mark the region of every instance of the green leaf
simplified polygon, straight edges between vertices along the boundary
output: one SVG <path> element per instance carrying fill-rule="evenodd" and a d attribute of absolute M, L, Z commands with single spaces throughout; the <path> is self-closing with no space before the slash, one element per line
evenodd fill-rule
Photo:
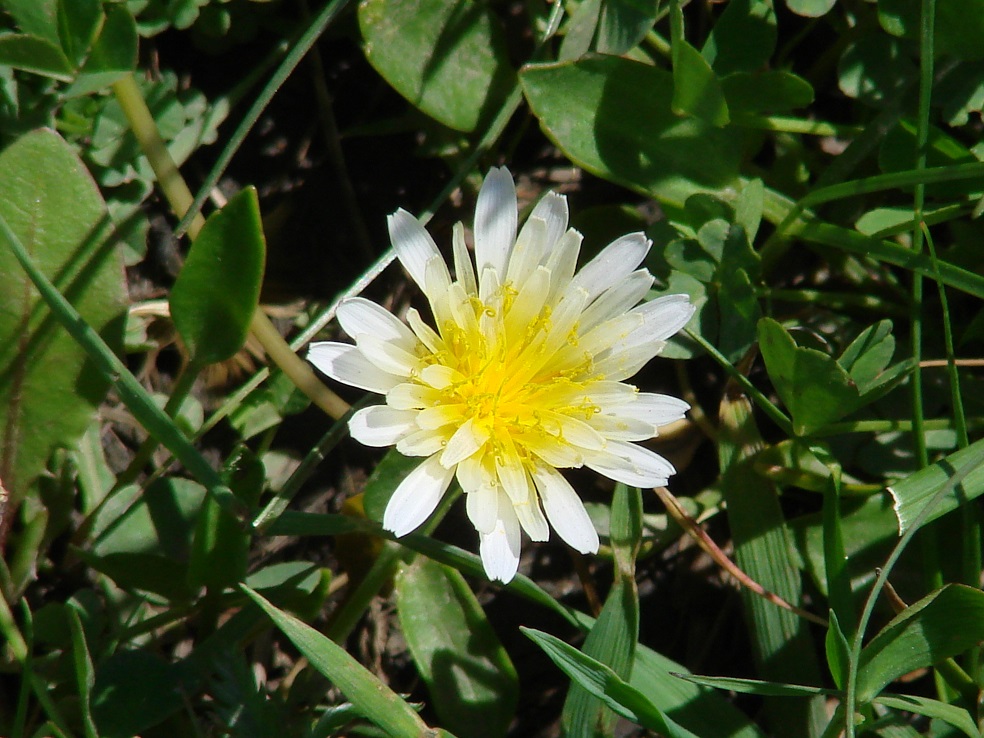
<path fill-rule="evenodd" d="M 831 609 L 829 613 L 828 628 L 825 640 L 825 650 L 828 668 L 838 689 L 842 689 L 846 686 L 850 655 L 850 646 L 845 635 L 841 629 L 835 612 Z"/>
<path fill-rule="evenodd" d="M 508 63 L 503 33 L 486 5 L 469 0 L 365 0 L 359 4 L 358 16 L 366 57 L 379 74 L 399 93 L 423 112 L 449 127 L 461 131 L 471 131 L 501 103 L 513 74 Z"/>
<path fill-rule="evenodd" d="M 795 432 L 799 435 L 806 435 L 849 413 L 856 404 L 858 392 L 847 372 L 831 357 L 817 350 L 797 346 L 792 337 L 779 323 L 769 318 L 763 318 L 759 323 L 760 349 L 773 385 L 792 416 Z"/>
<path fill-rule="evenodd" d="M 814 92 L 812 86 L 804 79 L 790 72 L 778 70 L 764 70 L 753 73 L 743 72 L 732 73 L 720 80 L 722 90 L 732 115 L 780 113 L 807 107 L 814 101 Z"/>
<path fill-rule="evenodd" d="M 335 685 L 367 719 L 371 720 L 393 738 L 419 738 L 428 728 L 410 706 L 351 656 L 344 649 L 310 626 L 277 608 L 256 592 L 243 585 L 243 590 L 270 618 L 308 660 L 315 669 Z"/>
<path fill-rule="evenodd" d="M 216 592 L 238 583 L 246 577 L 251 534 L 236 518 L 224 510 L 215 499 L 210 496 L 205 501 L 198 519 L 189 559 L 188 576 L 189 584 L 193 587 L 205 587 Z M 265 482 L 265 470 L 258 458 L 247 449 L 239 447 L 227 461 L 224 480 L 248 510 L 255 508 Z"/>
<path fill-rule="evenodd" d="M 659 0 L 606 0 L 602 5 L 597 32 L 596 50 L 600 53 L 616 55 L 624 54 L 639 44 L 653 27 L 657 16 Z"/>
<path fill-rule="evenodd" d="M 963 585 L 947 585 L 908 607 L 884 627 L 862 651 L 859 663 L 858 680 L 858 699 L 863 702 L 872 699 L 889 683 L 910 672 L 935 665 L 945 659 L 959 655 L 984 640 L 984 591 Z"/>
<path fill-rule="evenodd" d="M 968 710 L 959 706 L 924 697 L 912 695 L 881 695 L 873 700 L 875 703 L 901 711 L 910 712 L 941 720 L 957 728 L 970 738 L 980 738 L 981 734 Z"/>
<path fill-rule="evenodd" d="M 395 587 L 400 625 L 419 673 L 428 688 L 431 700 L 443 726 L 460 735 L 488 738 L 504 737 L 514 716 L 519 693 L 519 685 L 516 670 L 495 634 L 479 603 L 459 571 L 419 556 L 414 562 L 402 568 L 396 578 Z"/>
<path fill-rule="evenodd" d="M 64 93 L 70 96 L 81 96 L 104 89 L 135 68 L 137 59 L 138 36 L 135 22 L 132 16 L 123 4 L 108 6 L 102 29 L 75 81 Z"/>
<path fill-rule="evenodd" d="M 889 173 L 914 169 L 919 154 L 917 140 L 917 127 L 914 121 L 902 120 L 896 125 L 882 138 L 878 156 L 879 164 L 884 172 Z M 980 160 L 957 139 L 948 135 L 934 126 L 929 126 L 925 151 L 927 167 L 944 167 L 967 163 L 975 163 Z M 927 185 L 927 195 L 937 198 L 946 198 L 957 197 L 968 194 L 976 196 L 984 189 L 980 177 L 962 181 L 943 182 Z"/>
<path fill-rule="evenodd" d="M 218 362 L 230 358 L 244 345 L 252 317 L 257 308 L 265 260 L 265 245 L 256 191 L 250 186 L 239 192 L 219 211 L 211 215 L 192 245 L 185 263 L 171 291 L 170 300 L 171 313 L 175 326 L 192 356 L 192 360 L 200 365 Z"/>
<path fill-rule="evenodd" d="M 61 49 L 49 40 L 36 36 L 21 34 L 8 34 L 0 36 L 0 65 L 6 66 L 49 77 L 61 81 L 70 81 L 74 73 L 74 68 Z"/>
<path fill-rule="evenodd" d="M 735 549 L 735 563 L 753 580 L 791 604 L 798 605 L 802 600 L 802 581 L 784 516 L 774 486 L 755 471 L 753 465 L 754 456 L 764 444 L 755 422 L 749 400 L 742 395 L 726 394 L 719 409 L 719 463 L 721 470 L 720 486 L 724 496 Z M 777 607 L 743 588 L 742 597 L 758 676 L 771 681 L 810 684 L 820 682 L 820 669 L 805 621 L 787 610 Z M 822 720 L 822 704 L 820 700 L 792 701 L 773 699 L 765 703 L 773 733 L 778 736 L 811 736 Z"/>
<path fill-rule="evenodd" d="M 618 57 L 595 56 L 560 64 L 527 65 L 519 76 L 529 104 L 547 135 L 576 163 L 596 175 L 657 198 L 666 204 L 681 206 L 695 192 L 718 191 L 737 184 L 742 137 L 730 129 L 717 129 L 695 118 L 681 118 L 672 112 L 673 79 L 670 74 L 657 68 Z"/>
<path fill-rule="evenodd" d="M 745 694 L 753 694 L 770 697 L 809 697 L 833 693 L 833 691 L 817 687 L 752 679 L 681 674 L 679 677 L 693 683 L 717 689 L 723 689 Z"/>
<path fill-rule="evenodd" d="M 77 606 L 69 605 L 66 610 L 71 631 L 73 656 L 83 728 L 86 738 L 98 738 L 98 732 L 91 711 L 90 700 L 95 680 L 92 660 L 86 640 L 85 634 Z"/>
<path fill-rule="evenodd" d="M 730 0 L 708 35 L 701 52 L 716 74 L 721 76 L 737 72 L 753 72 L 769 62 L 775 47 L 777 36 L 775 12 L 769 0 Z"/>
<path fill-rule="evenodd" d="M 792 12 L 805 17 L 816 18 L 824 15 L 832 9 L 837 0 L 786 0 L 786 5 Z"/>
<path fill-rule="evenodd" d="M 918 517 L 925 507 L 943 488 L 947 488 L 924 520 L 919 521 L 922 526 L 984 494 L 984 438 L 967 447 L 893 484 L 888 490 L 894 499 L 900 534 L 904 533 L 916 523 Z"/>
<path fill-rule="evenodd" d="M 698 738 L 697 736 L 676 723 L 664 714 L 643 694 L 615 674 L 611 669 L 551 635 L 534 629 L 521 627 L 522 632 L 539 646 L 558 667 L 576 683 L 601 700 L 612 710 L 644 727 L 657 731 L 669 738 Z"/>
<path fill-rule="evenodd" d="M 122 345 L 126 295 L 120 258 L 108 233 L 108 215 L 96 185 L 69 146 L 52 131 L 40 130 L 21 137 L 0 154 L 0 214 L 40 268 L 88 322 L 117 351 Z M 13 509 L 27 495 L 55 446 L 73 447 L 85 431 L 108 387 L 107 379 L 88 359 L 85 352 L 59 325 L 38 295 L 11 248 L 4 243 L 0 250 L 0 416 L 0 476 L 12 498 Z"/>
<path fill-rule="evenodd" d="M 92 714 L 102 738 L 131 738 L 156 725 L 185 704 L 186 697 L 182 688 L 179 668 L 146 651 L 119 651 L 97 666 L 92 695 Z"/>
<path fill-rule="evenodd" d="M 838 86 L 848 97 L 855 98 L 874 106 L 883 106 L 897 100 L 900 93 L 916 80 L 917 70 L 899 41 L 880 32 L 871 31 L 859 35 L 854 43 L 846 49 L 838 64 Z"/>
<path fill-rule="evenodd" d="M 86 56 L 104 18 L 99 0 L 59 0 L 57 16 L 61 46 L 65 54 L 74 66 L 79 65 Z"/>
<path fill-rule="evenodd" d="M 618 483 L 613 497 L 610 529 L 610 540 L 616 564 L 615 581 L 602 610 L 584 642 L 582 653 L 609 667 L 620 678 L 627 680 L 631 674 L 639 635 L 639 605 L 635 574 L 635 558 L 638 552 L 642 529 L 642 501 L 640 491 Z M 615 716 L 605 707 L 602 700 L 577 685 L 572 683 L 564 708 L 562 723 L 566 735 L 589 735 L 599 732 L 606 735 L 613 729 Z"/>
<path fill-rule="evenodd" d="M 676 114 L 692 116 L 708 124 L 719 128 L 727 125 L 730 120 L 729 110 L 720 83 L 710 65 L 698 50 L 681 37 L 673 41 L 673 93 L 671 107 Z"/>
<path fill-rule="evenodd" d="M 841 357 L 836 362 L 848 373 L 860 392 L 864 394 L 880 384 L 879 379 L 888 366 L 895 351 L 895 340 L 892 334 L 892 320 L 885 319 L 865 329 L 845 350 Z"/>
<path fill-rule="evenodd" d="M 46 39 L 53 44 L 60 46 L 60 41 L 58 25 L 58 15 L 60 0 L 4 0 L 3 5 L 4 9 L 11 14 L 19 27 L 23 32 Z"/>

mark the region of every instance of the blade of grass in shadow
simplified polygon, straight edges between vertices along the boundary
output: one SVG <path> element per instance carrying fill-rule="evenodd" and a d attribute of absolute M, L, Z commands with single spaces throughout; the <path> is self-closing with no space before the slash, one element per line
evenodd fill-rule
<path fill-rule="evenodd" d="M 734 543 L 736 564 L 755 581 L 794 605 L 802 600 L 800 573 L 792 561 L 791 542 L 776 492 L 771 483 L 755 472 L 751 458 L 764 444 L 752 417 L 750 401 L 731 383 L 721 403 L 719 434 L 719 461 L 721 469 L 721 488 L 727 504 L 728 519 Z M 820 670 L 805 621 L 786 610 L 776 607 L 744 589 L 742 595 L 751 636 L 753 653 L 760 677 L 770 681 L 817 685 L 820 681 Z M 827 721 L 821 699 L 798 700 L 768 699 L 766 709 L 773 734 L 793 738 L 820 735 Z"/>
<path fill-rule="evenodd" d="M 341 691 L 364 716 L 395 738 L 417 738 L 428 733 L 428 727 L 408 703 L 384 684 L 336 643 L 310 626 L 276 607 L 252 589 L 241 584 L 242 590 L 260 607 L 308 660 L 314 668 L 338 687 Z"/>

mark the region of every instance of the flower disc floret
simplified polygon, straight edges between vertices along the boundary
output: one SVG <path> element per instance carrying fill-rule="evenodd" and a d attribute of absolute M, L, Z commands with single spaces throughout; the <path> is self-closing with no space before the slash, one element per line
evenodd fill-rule
<path fill-rule="evenodd" d="M 399 260 L 428 299 L 434 327 L 411 308 L 404 324 L 385 309 L 361 297 L 344 301 L 338 309 L 339 321 L 356 345 L 329 342 L 312 344 L 308 357 L 320 370 L 340 382 L 385 395 L 385 404 L 360 409 L 349 422 L 352 436 L 368 446 L 394 446 L 404 455 L 426 457 L 396 489 L 384 513 L 383 526 L 399 537 L 413 531 L 431 515 L 454 477 L 465 493 L 467 514 L 479 533 L 481 558 L 489 577 L 508 582 L 518 569 L 521 529 L 534 540 L 546 540 L 551 526 L 565 542 L 582 553 L 597 552 L 598 536 L 578 495 L 558 469 L 586 466 L 614 480 L 641 487 L 663 486 L 675 471 L 668 461 L 637 443 L 656 436 L 659 427 L 681 419 L 690 406 L 674 397 L 643 392 L 624 382 L 663 349 L 665 340 L 684 327 L 694 310 L 686 295 L 667 295 L 641 304 L 654 279 L 641 265 L 651 245 L 642 233 L 623 235 L 575 274 L 582 235 L 568 227 L 567 199 L 551 192 L 541 199 L 518 234 L 516 193 L 511 175 L 503 168 L 490 171 L 479 193 L 474 224 L 474 262 L 466 246 L 463 225 L 456 225 L 452 237 L 454 278 L 426 230 L 407 211 L 399 210 L 388 218 L 390 237 Z"/>

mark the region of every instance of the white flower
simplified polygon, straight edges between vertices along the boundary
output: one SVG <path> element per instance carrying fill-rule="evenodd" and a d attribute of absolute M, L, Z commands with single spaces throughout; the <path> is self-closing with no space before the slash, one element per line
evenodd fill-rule
<path fill-rule="evenodd" d="M 454 279 L 431 237 L 412 215 L 401 209 L 388 218 L 389 233 L 397 256 L 429 301 L 436 330 L 413 308 L 406 314 L 409 327 L 380 306 L 363 298 L 346 299 L 338 309 L 338 321 L 357 344 L 313 343 L 307 357 L 321 371 L 340 382 L 385 395 L 387 404 L 360 409 L 348 423 L 353 437 L 368 446 L 395 446 L 404 455 L 426 457 L 397 488 L 384 512 L 383 527 L 400 537 L 414 530 L 430 516 L 455 476 L 465 494 L 467 514 L 479 533 L 481 555 L 488 577 L 506 582 L 514 576 L 519 563 L 521 527 L 535 542 L 548 539 L 548 522 L 565 542 L 582 553 L 597 552 L 598 536 L 577 493 L 557 469 L 586 466 L 614 480 L 641 487 L 663 486 L 675 470 L 667 460 L 636 443 L 656 436 L 658 427 L 682 418 L 690 406 L 677 398 L 644 392 L 623 382 L 662 350 L 665 340 L 684 327 L 695 310 L 685 295 L 668 295 L 639 305 L 654 281 L 648 270 L 638 268 L 652 245 L 641 232 L 619 238 L 575 274 L 582 235 L 568 227 L 567 199 L 551 192 L 541 199 L 517 236 L 517 199 L 511 174 L 504 168 L 490 171 L 478 196 L 474 227 L 474 264 L 466 248 L 463 225 L 456 224 L 453 234 Z"/>

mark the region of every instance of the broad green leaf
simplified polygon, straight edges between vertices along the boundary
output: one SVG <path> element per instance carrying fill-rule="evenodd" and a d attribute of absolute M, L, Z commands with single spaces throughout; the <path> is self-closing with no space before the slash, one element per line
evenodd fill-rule
<path fill-rule="evenodd" d="M 78 66 L 86 56 L 104 18 L 99 0 L 58 0 L 58 18 L 59 36 L 62 49 L 73 65 Z"/>
<path fill-rule="evenodd" d="M 108 234 L 108 215 L 96 185 L 69 146 L 51 130 L 39 130 L 21 137 L 0 154 L 0 213 L 39 267 L 87 321 L 117 351 L 122 345 L 126 295 L 121 261 Z M 0 361 L 0 476 L 12 499 L 12 509 L 28 494 L 55 446 L 73 447 L 85 431 L 108 387 L 108 381 L 49 311 L 10 248 L 0 241 Z"/>
<path fill-rule="evenodd" d="M 720 486 L 724 496 L 735 549 L 735 563 L 753 580 L 794 606 L 802 602 L 802 581 L 782 509 L 774 486 L 755 472 L 752 459 L 764 444 L 756 426 L 750 403 L 744 395 L 734 396 L 726 393 L 719 410 L 719 462 L 721 470 Z M 799 684 L 814 684 L 820 682 L 820 669 L 805 621 L 787 610 L 777 607 L 743 588 L 742 599 L 758 676 L 766 680 Z M 816 699 L 792 701 L 773 699 L 765 702 L 773 735 L 795 738 L 818 735 L 822 724 L 822 702 Z"/>
<path fill-rule="evenodd" d="M 753 72 L 769 62 L 775 47 L 777 36 L 775 12 L 769 0 L 730 0 L 709 33 L 701 52 L 716 74 L 722 76 L 737 72 Z"/>
<path fill-rule="evenodd" d="M 234 355 L 244 344 L 254 312 L 257 308 L 265 260 L 265 245 L 256 191 L 249 187 L 239 192 L 219 211 L 211 215 L 192 245 L 184 265 L 171 291 L 170 300 L 171 315 L 178 331 L 196 363 L 200 365 L 222 361 Z"/>
<path fill-rule="evenodd" d="M 586 54 L 591 50 L 596 34 L 602 7 L 602 0 L 585 0 L 577 6 L 566 25 L 564 37 L 557 57 L 561 62 L 576 59 Z"/>
<path fill-rule="evenodd" d="M 394 581 L 400 626 L 419 673 L 426 685 L 441 724 L 456 734 L 479 738 L 504 737 L 514 716 L 519 693 L 519 685 L 516 670 L 495 634 L 480 605 L 459 571 L 419 556 L 414 562 L 402 568 Z"/>
<path fill-rule="evenodd" d="M 728 105 L 718 79 L 708 62 L 699 51 L 683 38 L 674 40 L 673 49 L 673 93 L 671 107 L 676 114 L 695 117 L 708 124 L 719 128 L 727 125 L 730 120 Z"/>
<path fill-rule="evenodd" d="M 844 500 L 842 504 L 840 525 L 847 557 L 847 568 L 856 585 L 871 580 L 874 568 L 882 564 L 891 546 L 898 539 L 898 526 L 889 495 L 877 494 L 863 499 Z M 808 572 L 820 591 L 826 595 L 828 578 L 825 563 L 822 519 L 819 513 L 793 518 L 789 523 Z"/>
<path fill-rule="evenodd" d="M 872 699 L 889 683 L 902 676 L 918 669 L 930 667 L 946 659 L 960 654 L 984 640 L 984 591 L 963 585 L 947 585 L 908 607 L 884 627 L 862 650 L 858 674 L 858 697 L 862 702 Z"/>
<path fill-rule="evenodd" d="M 895 351 L 895 340 L 892 334 L 892 320 L 885 319 L 865 329 L 845 350 L 836 362 L 847 372 L 862 394 L 877 386 L 879 378 L 888 366 Z"/>
<path fill-rule="evenodd" d="M 618 57 L 587 57 L 571 63 L 527 65 L 519 75 L 526 96 L 543 129 L 571 160 L 594 174 L 679 207 L 695 192 L 717 191 L 736 185 L 743 137 L 732 129 L 717 129 L 693 117 L 679 117 L 672 112 L 673 79 L 670 74 L 654 67 Z"/>
<path fill-rule="evenodd" d="M 624 54 L 639 44 L 652 28 L 656 19 L 659 4 L 659 0 L 605 0 L 602 6 L 597 32 L 596 50 L 600 53 L 616 55 Z"/>
<path fill-rule="evenodd" d="M 616 486 L 613 498 L 609 537 L 615 560 L 615 580 L 602 610 L 582 646 L 581 652 L 607 666 L 622 679 L 628 680 L 632 670 L 639 633 L 639 605 L 635 574 L 635 559 L 638 551 L 642 528 L 642 501 L 640 491 L 620 483 Z M 604 705 L 602 700 L 575 684 L 571 684 L 564 708 L 562 723 L 566 735 L 590 735 L 596 733 L 607 734 L 613 729 L 615 716 Z"/>
<path fill-rule="evenodd" d="M 813 87 L 804 79 L 790 72 L 779 70 L 765 70 L 752 73 L 736 72 L 728 75 L 719 81 L 731 115 L 781 113 L 810 106 L 814 99 Z"/>
<path fill-rule="evenodd" d="M 612 710 L 644 727 L 657 731 L 669 738 L 698 738 L 697 736 L 676 723 L 664 714 L 643 694 L 619 677 L 608 667 L 549 634 L 533 629 L 521 627 L 522 631 L 541 648 L 556 665 L 576 683 L 600 699 Z"/>
<path fill-rule="evenodd" d="M 3 9 L 10 13 L 21 30 L 25 33 L 43 38 L 56 45 L 60 45 L 60 37 L 58 27 L 58 19 L 59 5 L 65 0 L 4 0 Z"/>
<path fill-rule="evenodd" d="M 310 626 L 279 609 L 253 590 L 243 586 L 243 590 L 270 618 L 308 660 L 315 669 L 335 685 L 362 714 L 394 738 L 418 738 L 429 729 L 409 704 L 360 664 L 340 646 Z"/>
<path fill-rule="evenodd" d="M 358 17 L 366 56 L 370 63 L 391 86 L 411 103 L 428 115 L 451 128 L 461 131 L 471 131 L 501 103 L 512 75 L 508 62 L 503 34 L 495 18 L 484 4 L 469 0 L 364 0 L 359 4 Z"/>
<path fill-rule="evenodd" d="M 771 379 L 777 391 L 793 417 L 795 432 L 800 435 L 809 435 L 831 422 L 847 415 L 883 395 L 912 370 L 912 361 L 903 361 L 887 369 L 894 347 L 890 320 L 865 329 L 838 360 L 818 350 L 797 345 L 788 331 L 771 318 L 759 322 L 759 339 L 761 352 Z"/>
<path fill-rule="evenodd" d="M 182 684 L 182 676 L 178 667 L 145 650 L 126 651 L 121 649 L 97 666 L 91 701 L 92 713 L 101 738 L 131 738 L 158 724 L 185 704 L 186 697 Z"/>
<path fill-rule="evenodd" d="M 917 68 L 903 49 L 899 41 L 880 32 L 870 31 L 860 35 L 844 52 L 838 64 L 839 89 L 849 97 L 858 99 L 870 105 L 881 106 L 895 102 L 901 91 L 914 82 L 917 76 Z"/>
<path fill-rule="evenodd" d="M 98 37 L 93 44 L 76 80 L 66 91 L 66 95 L 83 95 L 104 89 L 135 68 L 137 57 L 138 36 L 135 22 L 132 16 L 124 5 L 111 5 L 107 7 L 105 19 Z"/>
<path fill-rule="evenodd" d="M 765 186 L 761 179 L 746 180 L 742 187 L 735 205 L 735 223 L 744 229 L 749 244 L 754 244 L 756 236 L 764 214 Z"/>
<path fill-rule="evenodd" d="M 71 81 L 75 69 L 60 48 L 45 38 L 24 34 L 8 34 L 0 36 L 0 65 L 6 66 L 49 77 L 61 81 Z"/>
<path fill-rule="evenodd" d="M 819 17 L 824 15 L 832 9 L 837 0 L 785 0 L 787 6 L 792 12 L 802 16 L 813 18 Z"/>
<path fill-rule="evenodd" d="M 909 530 L 925 507 L 941 490 L 946 489 L 920 525 L 926 524 L 967 503 L 984 493 L 984 439 L 982 439 L 895 483 L 888 489 L 895 501 L 894 508 L 897 516 L 900 535 Z"/>

